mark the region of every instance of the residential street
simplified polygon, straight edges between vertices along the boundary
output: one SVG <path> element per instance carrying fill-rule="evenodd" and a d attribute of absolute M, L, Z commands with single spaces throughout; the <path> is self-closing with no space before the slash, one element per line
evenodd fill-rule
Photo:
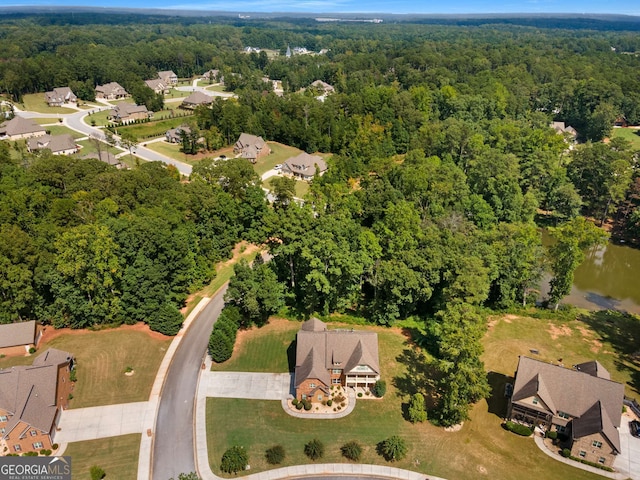
<path fill-rule="evenodd" d="M 194 420 L 194 400 L 196 396 L 197 383 L 211 330 L 224 305 L 223 297 L 227 287 L 224 287 L 214 296 L 187 331 L 176 352 L 166 377 L 161 396 L 154 437 L 152 479 L 157 480 L 166 480 L 172 477 L 176 478 L 181 473 L 195 471 L 194 438 L 193 424 Z"/>

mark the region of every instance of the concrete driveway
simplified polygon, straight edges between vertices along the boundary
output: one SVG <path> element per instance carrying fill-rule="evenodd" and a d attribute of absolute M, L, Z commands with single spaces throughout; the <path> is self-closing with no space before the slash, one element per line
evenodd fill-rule
<path fill-rule="evenodd" d="M 631 435 L 628 424 L 632 419 L 627 415 L 623 415 L 622 418 L 619 433 L 622 453 L 616 457 L 614 464 L 614 468 L 626 478 L 630 478 L 634 480 L 640 480 L 640 438 L 636 438 Z"/>
<path fill-rule="evenodd" d="M 287 397 L 290 392 L 292 379 L 292 375 L 288 373 L 283 374 L 265 373 L 231 372 L 206 372 L 201 378 L 202 385 L 207 397 L 237 398 L 265 400 L 280 400 Z"/>
<path fill-rule="evenodd" d="M 72 409 L 63 411 L 59 424 L 60 431 L 56 433 L 54 441 L 60 444 L 135 433 L 142 433 L 145 417 L 149 415 L 153 416 L 154 410 L 150 407 L 149 402 L 136 402 L 106 406 Z"/>

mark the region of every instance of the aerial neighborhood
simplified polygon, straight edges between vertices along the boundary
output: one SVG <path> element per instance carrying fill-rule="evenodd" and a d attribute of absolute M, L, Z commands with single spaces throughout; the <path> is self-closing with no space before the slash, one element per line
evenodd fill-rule
<path fill-rule="evenodd" d="M 0 314 L 0 466 L 20 462 L 71 459 L 72 478 L 139 480 L 342 478 L 462 480 L 532 478 L 640 480 L 640 289 L 636 288 L 640 258 L 640 83 L 640 41 L 631 25 L 617 18 L 523 17 L 398 18 L 394 23 L 357 15 L 305 18 L 150 14 L 122 15 L 91 12 L 0 14 Z"/>

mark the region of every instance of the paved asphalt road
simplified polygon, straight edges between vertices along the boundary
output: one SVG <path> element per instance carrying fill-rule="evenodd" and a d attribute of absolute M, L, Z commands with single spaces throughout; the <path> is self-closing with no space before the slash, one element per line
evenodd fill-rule
<path fill-rule="evenodd" d="M 177 477 L 181 473 L 196 471 L 193 441 L 194 402 L 198 377 L 212 328 L 224 305 L 223 297 L 226 290 L 226 285 L 209 303 L 193 322 L 179 345 L 167 374 L 161 396 L 156 423 L 153 452 L 153 467 L 152 476 L 153 480 L 166 480 Z"/>

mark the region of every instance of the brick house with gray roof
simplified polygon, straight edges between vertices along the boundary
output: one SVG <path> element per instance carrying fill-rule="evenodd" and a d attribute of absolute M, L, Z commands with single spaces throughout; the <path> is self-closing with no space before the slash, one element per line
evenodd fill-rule
<path fill-rule="evenodd" d="M 62 410 L 68 406 L 69 395 L 74 388 L 69 375 L 74 367 L 74 358 L 70 353 L 51 348 L 35 358 L 31 366 L 16 366 L 0 370 L 0 452 L 7 448 L 7 452 L 20 454 L 30 451 L 38 451 L 42 449 L 52 449 L 57 424 Z"/>
<path fill-rule="evenodd" d="M 619 431 L 624 394 L 624 385 L 610 380 L 610 373 L 597 361 L 587 362 L 568 368 L 521 356 L 519 362 L 512 395 L 509 402 L 507 418 L 531 425 L 538 425 L 546 429 L 552 429 L 568 436 L 572 456 L 610 467 L 621 450 Z"/>
<path fill-rule="evenodd" d="M 269 147 L 262 137 L 242 132 L 234 146 L 234 153 L 240 153 L 242 158 L 248 159 L 251 163 L 255 163 L 257 159 L 272 152 Z"/>
<path fill-rule="evenodd" d="M 295 389 L 296 398 L 320 402 L 328 398 L 332 384 L 350 387 L 371 388 L 380 378 L 380 370 L 378 354 L 378 340 L 377 333 L 350 329 L 328 330 L 325 323 L 315 317 L 303 323 L 297 335 L 296 344 Z"/>
<path fill-rule="evenodd" d="M 16 140 L 47 135 L 46 134 L 46 129 L 32 120 L 15 115 L 15 117 L 0 124 L 0 140 L 6 139 L 9 140 Z"/>
<path fill-rule="evenodd" d="M 77 103 L 77 97 L 72 91 L 69 87 L 58 87 L 60 88 L 55 88 L 51 91 L 45 93 L 45 100 L 48 105 L 52 107 L 58 106 L 62 106 L 69 103 Z"/>

